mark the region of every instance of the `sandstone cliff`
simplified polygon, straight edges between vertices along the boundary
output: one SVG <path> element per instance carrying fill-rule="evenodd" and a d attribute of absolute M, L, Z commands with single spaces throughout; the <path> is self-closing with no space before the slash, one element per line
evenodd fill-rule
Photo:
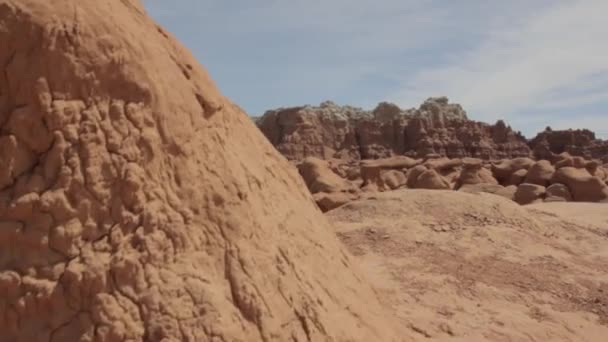
<path fill-rule="evenodd" d="M 469 120 L 461 105 L 449 103 L 447 97 L 429 98 L 417 109 L 404 110 L 393 104 L 381 103 L 372 111 L 346 106 L 339 106 L 331 102 L 324 102 L 318 107 L 309 106 L 277 109 L 266 112 L 262 117 L 256 119 L 258 126 L 276 148 L 290 160 L 300 160 L 310 156 L 326 159 L 334 158 L 351 159 L 375 159 L 399 155 L 407 155 L 411 157 L 422 157 L 435 154 L 452 158 L 469 157 L 488 159 L 512 158 L 530 155 L 530 151 L 525 138 L 501 121 L 493 125 Z"/>
<path fill-rule="evenodd" d="M 574 156 L 579 156 L 587 158 L 596 158 L 608 161 L 608 141 L 597 139 L 594 133 L 588 129 L 566 130 L 553 130 L 548 126 L 545 131 L 541 132 L 534 138 L 530 140 L 529 144 L 535 157 L 539 159 L 553 159 L 554 155 L 566 152 Z"/>

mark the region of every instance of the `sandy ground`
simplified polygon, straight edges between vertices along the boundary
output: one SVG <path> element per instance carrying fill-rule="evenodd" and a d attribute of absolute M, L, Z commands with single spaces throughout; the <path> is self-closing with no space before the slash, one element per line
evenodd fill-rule
<path fill-rule="evenodd" d="M 503 198 L 488 194 L 471 194 L 448 191 L 402 190 L 379 194 L 371 198 L 351 203 L 326 214 L 333 223 L 337 234 L 356 257 L 386 306 L 390 307 L 403 324 L 424 340 L 457 341 L 608 341 L 608 204 L 564 203 L 541 204 L 523 207 Z"/>

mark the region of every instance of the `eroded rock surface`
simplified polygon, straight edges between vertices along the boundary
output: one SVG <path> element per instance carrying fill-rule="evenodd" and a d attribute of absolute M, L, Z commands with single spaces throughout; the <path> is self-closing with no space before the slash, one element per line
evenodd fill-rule
<path fill-rule="evenodd" d="M 529 144 L 535 157 L 539 159 L 551 159 L 554 155 L 566 152 L 572 155 L 588 158 L 603 158 L 608 157 L 608 141 L 601 140 L 596 138 L 595 133 L 587 129 L 552 130 L 549 126 L 543 131 L 531 140 Z"/>
<path fill-rule="evenodd" d="M 514 131 L 501 120 L 494 125 L 469 120 L 461 105 L 449 103 L 446 97 L 428 98 L 418 109 L 404 110 L 393 104 L 381 102 L 372 112 L 349 106 L 339 106 L 329 101 L 317 106 L 307 106 L 277 109 L 268 111 L 256 121 L 262 131 L 279 151 L 289 159 L 298 161 L 310 156 L 321 158 L 372 159 L 384 158 L 396 155 L 406 155 L 417 158 L 421 158 L 431 154 L 453 158 L 472 157 L 487 159 L 497 159 L 529 156 L 530 150 L 524 137 Z"/>
<path fill-rule="evenodd" d="M 0 5 L 0 163 L 0 341 L 396 341 L 407 339 L 384 313 L 373 292 L 352 268 L 351 258 L 337 242 L 296 170 L 282 159 L 239 108 L 220 95 L 206 73 L 185 49 L 147 17 L 139 1 L 1 0 Z"/>
<path fill-rule="evenodd" d="M 589 202 L 598 202 L 608 200 L 608 185 L 602 180 L 599 177 L 593 176 L 586 170 L 572 167 L 562 167 L 555 172 L 552 178 L 552 183 L 556 183 L 565 184 L 571 192 L 574 201 Z"/>
<path fill-rule="evenodd" d="M 486 161 L 476 158 L 461 158 L 449 159 L 435 154 L 429 155 L 424 159 L 414 159 L 403 156 L 360 161 L 358 172 L 331 172 L 329 166 L 324 167 L 328 171 L 321 174 L 332 174 L 333 184 L 350 184 L 351 190 L 345 191 L 343 186 L 333 186 L 327 193 L 347 192 L 349 195 L 334 195 L 333 198 L 340 201 L 332 201 L 326 196 L 320 196 L 327 203 L 336 203 L 329 206 L 335 208 L 349 201 L 363 197 L 375 192 L 382 192 L 405 188 L 411 189 L 454 190 L 476 193 L 490 193 L 514 200 L 521 204 L 547 201 L 608 202 L 608 174 L 606 167 L 597 160 L 590 160 L 564 153 L 555 156 L 551 161 L 545 160 L 535 161 L 529 158 L 506 159 L 498 161 Z M 318 174 L 318 180 L 311 183 L 309 175 L 303 175 L 312 193 L 318 192 L 319 187 L 310 184 L 326 184 L 328 177 Z M 319 163 L 328 165 L 335 160 L 329 162 L 314 158 Z M 322 205 L 323 212 L 329 210 L 327 205 Z M 355 167 L 350 163 L 345 163 L 351 169 Z M 312 158 L 308 158 L 301 165 Z M 340 167 L 333 168 L 340 171 Z"/>

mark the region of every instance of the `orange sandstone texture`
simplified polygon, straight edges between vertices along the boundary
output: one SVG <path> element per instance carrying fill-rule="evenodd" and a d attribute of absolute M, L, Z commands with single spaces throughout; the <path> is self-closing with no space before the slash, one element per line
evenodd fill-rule
<path fill-rule="evenodd" d="M 175 39 L 149 19 L 139 1 L 1 0 L 0 9 L 0 157 L 0 341 L 396 341 L 407 340 L 381 308 L 375 294 L 353 268 L 351 258 L 338 243 L 297 172 L 272 147 L 243 112 L 219 93 L 205 71 Z"/>

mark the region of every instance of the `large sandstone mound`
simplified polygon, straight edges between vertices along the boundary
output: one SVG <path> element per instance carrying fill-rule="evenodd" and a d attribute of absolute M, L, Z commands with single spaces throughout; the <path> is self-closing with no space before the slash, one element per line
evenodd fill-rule
<path fill-rule="evenodd" d="M 344 252 L 315 206 L 299 175 L 271 146 L 241 110 L 219 94 L 209 77 L 188 52 L 181 48 L 170 35 L 147 18 L 142 5 L 136 1 L 1 0 L 0 7 L 0 147 L 0 341 L 382 341 L 405 339 L 394 333 L 390 318 L 385 317 L 373 292 L 351 268 L 351 257 Z"/>
<path fill-rule="evenodd" d="M 327 213 L 341 239 L 358 258 L 359 262 L 376 286 L 385 305 L 393 308 L 395 316 L 415 333 L 431 341 L 604 341 L 608 333 L 608 277 L 605 270 L 608 260 L 608 212 L 604 203 L 544 203 L 523 207 L 509 200 L 490 194 L 469 194 L 457 191 L 398 190 L 379 194 L 372 199 L 355 201 Z"/>

